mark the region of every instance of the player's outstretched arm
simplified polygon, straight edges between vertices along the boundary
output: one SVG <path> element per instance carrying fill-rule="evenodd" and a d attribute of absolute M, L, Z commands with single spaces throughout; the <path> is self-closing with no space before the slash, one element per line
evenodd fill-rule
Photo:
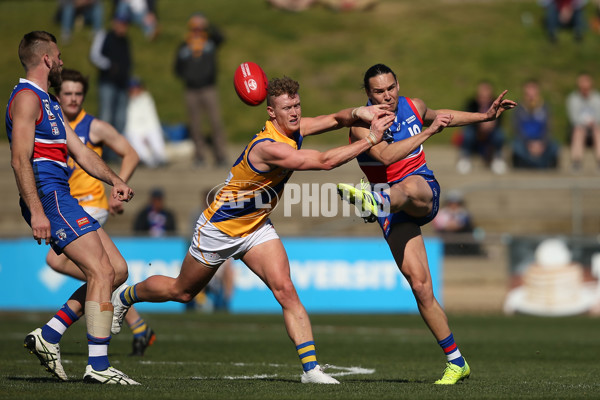
<path fill-rule="evenodd" d="M 255 146 L 249 156 L 252 163 L 257 169 L 263 170 L 267 170 L 274 167 L 279 167 L 294 170 L 330 170 L 346 163 L 381 141 L 384 132 L 393 121 L 393 115 L 377 116 L 373 121 L 371 131 L 367 136 L 348 145 L 334 148 L 324 152 L 320 152 L 315 150 L 297 150 L 286 144 L 278 142 L 263 142 Z"/>
<path fill-rule="evenodd" d="M 489 121 L 497 119 L 504 111 L 512 109 L 518 104 L 515 101 L 503 98 L 509 90 L 504 90 L 494 101 L 486 113 L 477 113 L 445 109 L 437 109 L 439 110 L 426 109 L 426 111 L 423 118 L 426 125 L 432 123 L 438 113 L 447 114 L 452 114 L 454 118 L 449 127 L 463 126 L 465 125 Z"/>
<path fill-rule="evenodd" d="M 354 108 L 343 109 L 333 114 L 317 116 L 318 117 L 305 117 L 301 118 L 300 131 L 303 137 L 319 134 L 329 131 L 352 126 L 359 123 L 367 127 L 376 116 L 391 114 L 389 111 L 384 110 L 385 105 L 375 105 L 371 106 L 362 106 Z"/>

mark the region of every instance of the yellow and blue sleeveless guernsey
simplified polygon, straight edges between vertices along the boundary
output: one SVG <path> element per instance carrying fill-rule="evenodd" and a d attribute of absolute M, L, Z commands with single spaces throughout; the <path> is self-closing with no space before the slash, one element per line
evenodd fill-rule
<path fill-rule="evenodd" d="M 271 122 L 267 121 L 262 131 L 254 136 L 234 164 L 224 185 L 216 195 L 215 199 L 203 213 L 206 219 L 223 232 L 232 237 L 245 237 L 261 227 L 277 204 L 286 183 L 292 174 L 292 170 L 276 167 L 267 171 L 258 170 L 249 160 L 249 154 L 257 144 L 266 141 L 286 143 L 296 149 L 300 149 L 302 142 L 302 136 L 297 131 L 291 139 L 278 131 Z"/>
<path fill-rule="evenodd" d="M 70 156 L 67 161 L 69 172 L 69 182 L 71 195 L 79 201 L 79 205 L 108 209 L 108 204 L 103 183 L 85 172 Z M 82 109 L 77 117 L 68 123 L 83 143 L 94 151 L 101 157 L 102 155 L 102 146 L 98 144 L 93 143 L 90 138 L 90 133 L 91 123 L 96 118 L 88 114 Z"/>

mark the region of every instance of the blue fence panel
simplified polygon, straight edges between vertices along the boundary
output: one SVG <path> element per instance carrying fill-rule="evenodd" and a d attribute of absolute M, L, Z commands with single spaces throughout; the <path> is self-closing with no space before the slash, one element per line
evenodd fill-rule
<path fill-rule="evenodd" d="M 309 312 L 330 313 L 414 313 L 418 312 L 410 287 L 399 271 L 385 241 L 379 238 L 300 238 L 283 240 L 290 262 L 292 278 L 302 302 Z M 234 264 L 236 271 L 235 295 L 232 300 L 231 308 L 233 312 L 243 313 L 262 312 L 280 312 L 280 307 L 271 293 L 261 281 L 240 262 Z M 425 241 L 436 298 L 441 299 L 441 278 L 443 245 L 439 240 L 427 237 Z"/>
<path fill-rule="evenodd" d="M 332 313 L 414 313 L 418 311 L 408 284 L 401 275 L 384 240 L 379 238 L 283 238 L 283 242 L 289 257 L 292 277 L 301 300 L 309 312 Z M 64 303 L 82 283 L 53 271 L 44 262 L 48 246 L 38 245 L 33 239 L 0 240 L 0 310 L 54 310 Z M 188 240 L 180 238 L 153 239 L 149 238 L 114 238 L 115 243 L 129 264 L 129 283 L 139 282 L 152 275 L 177 276 L 181 262 L 187 250 Z M 279 313 L 280 307 L 269 290 L 242 262 L 236 260 L 234 264 L 235 274 L 235 285 L 230 312 L 239 313 Z M 442 299 L 441 284 L 443 246 L 439 240 L 427 237 L 425 241 L 434 288 L 438 299 Z M 139 303 L 136 307 L 141 311 L 166 312 L 184 311 L 184 306 L 174 302 L 162 303 Z"/>
<path fill-rule="evenodd" d="M 4 240 L 0 241 L 0 309 L 20 309 L 25 310 L 58 309 L 82 283 L 74 279 L 55 272 L 46 265 L 45 260 L 49 246 L 39 245 L 32 239 Z M 114 238 L 115 243 L 127 261 L 129 268 L 129 283 L 139 282 L 154 274 L 177 276 L 188 245 L 182 238 L 151 239 L 145 238 Z M 135 307 L 142 311 L 182 311 L 184 306 L 175 302 L 159 303 L 141 303 Z"/>

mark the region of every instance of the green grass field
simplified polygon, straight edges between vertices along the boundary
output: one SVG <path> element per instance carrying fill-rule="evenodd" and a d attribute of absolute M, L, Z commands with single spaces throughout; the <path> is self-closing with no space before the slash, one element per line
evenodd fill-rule
<path fill-rule="evenodd" d="M 141 399 L 376 399 L 429 399 L 433 398 L 462 399 L 575 399 L 600 397 L 600 373 L 598 336 L 600 320 L 588 317 L 548 318 L 489 316 L 449 316 L 460 348 L 472 367 L 471 379 L 452 387 L 437 387 L 431 383 L 440 377 L 444 364 L 444 356 L 420 318 L 413 315 L 312 315 L 318 358 L 322 364 L 331 364 L 329 371 L 341 381 L 341 385 L 302 385 L 299 380 L 301 368 L 293 347 L 286 334 L 280 315 L 238 315 L 190 313 L 173 315 L 155 314 L 145 316 L 157 333 L 157 340 L 142 359 L 129 357 L 131 335 L 126 329 L 112 340 L 110 354 L 113 365 L 143 383 L 137 387 L 116 387 L 84 384 L 81 380 L 87 359 L 87 345 L 82 320 L 70 329 L 62 340 L 62 356 L 65 369 L 72 382 L 60 382 L 43 370 L 36 359 L 23 348 L 23 338 L 31 330 L 46 322 L 51 313 L 1 313 L 0 352 L 1 356 L 0 399 L 101 399 L 114 398 Z"/>

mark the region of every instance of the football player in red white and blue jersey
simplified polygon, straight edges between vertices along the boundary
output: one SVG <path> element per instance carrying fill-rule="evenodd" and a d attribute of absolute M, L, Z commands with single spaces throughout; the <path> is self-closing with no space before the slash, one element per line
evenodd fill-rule
<path fill-rule="evenodd" d="M 368 105 L 388 105 L 387 110 L 396 114 L 395 121 L 385 133 L 382 141 L 368 150 L 357 158 L 360 167 L 370 181 L 371 186 L 362 184 L 358 187 L 340 183 L 337 188 L 343 198 L 357 205 L 364 212 L 363 217 L 369 222 L 378 221 L 400 271 L 408 281 L 415 296 L 421 315 L 446 355 L 448 360 L 443 376 L 435 384 L 453 384 L 470 376 L 470 368 L 462 356 L 455 342 L 444 311 L 434 296 L 425 247 L 420 227 L 433 219 L 439 210 L 440 187 L 432 171 L 428 168 L 423 149 L 423 142 L 446 127 L 460 126 L 497 119 L 506 109 L 514 108 L 517 103 L 503 98 L 507 91 L 501 94 L 486 113 L 474 113 L 443 109 L 435 110 L 428 108 L 422 100 L 399 95 L 399 85 L 395 74 L 389 67 L 378 63 L 367 70 L 364 77 L 364 87 L 368 100 Z M 352 126 L 350 132 L 350 142 L 363 139 L 369 134 L 369 127 Z"/>
<path fill-rule="evenodd" d="M 13 90 L 8 103 L 5 121 L 11 149 L 11 161 L 20 195 L 20 203 L 23 216 L 32 229 L 34 239 L 49 244 L 57 254 L 64 253 L 79 266 L 87 278 L 87 283 L 78 289 L 46 325 L 36 329 L 26 336 L 25 345 L 41 362 L 49 372 L 62 380 L 69 380 L 61 364 L 59 342 L 67 328 L 85 313 L 88 330 L 87 334 L 89 355 L 84 380 L 91 382 L 121 384 L 138 384 L 133 380 L 109 365 L 108 350 L 113 312 L 111 292 L 127 279 L 127 264 L 114 244 L 95 219 L 85 212 L 76 199 L 71 196 L 68 183 L 67 155 L 71 156 L 90 174 L 113 186 L 112 196 L 122 201 L 129 201 L 134 193 L 102 160 L 96 153 L 83 144 L 65 121 L 58 100 L 47 92 L 50 86 L 59 86 L 61 79 L 62 62 L 55 37 L 45 31 L 34 31 L 24 35 L 19 46 L 19 57 L 27 75 Z"/>

